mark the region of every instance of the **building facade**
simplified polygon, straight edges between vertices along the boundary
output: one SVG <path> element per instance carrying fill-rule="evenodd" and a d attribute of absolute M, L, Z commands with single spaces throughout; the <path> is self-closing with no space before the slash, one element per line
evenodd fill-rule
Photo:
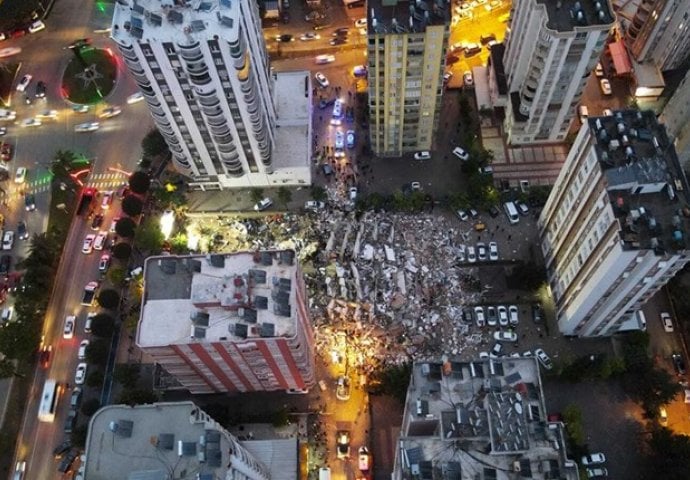
<path fill-rule="evenodd" d="M 690 72 L 689 70 L 663 109 L 660 115 L 659 119 L 666 127 L 669 135 L 673 141 L 681 165 L 687 170 L 690 166 Z"/>
<path fill-rule="evenodd" d="M 585 85 L 603 50 L 610 30 L 616 20 L 609 1 L 569 0 L 555 2 L 540 0 L 518 0 L 513 3 L 513 13 L 506 39 L 506 50 L 503 60 L 507 79 L 509 95 L 505 123 L 508 143 L 515 145 L 535 143 L 556 143 L 564 140 L 576 115 L 576 109 Z"/>
<path fill-rule="evenodd" d="M 449 36 L 450 2 L 443 0 L 432 2 L 401 2 L 385 0 L 375 0 L 367 2 L 368 23 L 369 132 L 371 148 L 377 156 L 400 156 L 404 153 L 422 150 L 431 150 L 441 111 L 446 50 Z"/>
<path fill-rule="evenodd" d="M 81 478 L 95 480 L 145 479 L 194 478 L 200 480 L 232 479 L 261 480 L 279 479 L 294 480 L 298 478 L 297 444 L 296 439 L 260 441 L 241 441 L 226 430 L 217 422 L 192 402 L 165 402 L 135 406 L 123 405 L 109 405 L 99 410 L 90 419 L 84 454 L 85 460 L 80 467 Z M 270 448 L 261 447 L 270 442 Z"/>
<path fill-rule="evenodd" d="M 144 275 L 144 290 L 140 320 L 137 333 L 137 345 L 168 373 L 192 393 L 271 391 L 303 392 L 314 385 L 313 332 L 310 319 L 304 281 L 293 251 L 262 251 L 207 256 L 153 257 L 146 260 Z"/>
<path fill-rule="evenodd" d="M 449 359 L 444 361 L 418 362 L 413 365 L 396 452 L 392 480 L 441 478 L 448 479 L 499 479 L 528 478 L 536 480 L 558 479 L 575 480 L 579 479 L 577 464 L 567 458 L 563 423 L 549 422 L 536 358 L 504 358 L 464 361 Z"/>
<path fill-rule="evenodd" d="M 566 335 L 589 336 L 604 336 L 616 333 L 646 301 L 672 278 L 690 259 L 687 236 L 690 231 L 690 211 L 686 209 L 688 184 L 664 127 L 657 121 L 652 111 L 617 111 L 613 116 L 589 118 L 580 130 L 538 221 L 541 248 L 545 258 L 548 280 L 555 301 L 559 330 Z"/>
<path fill-rule="evenodd" d="M 169 146 L 176 169 L 191 179 L 191 188 L 216 189 L 310 183 L 309 162 L 310 115 L 311 98 L 308 72 L 284 87 L 287 91 L 277 92 L 277 76 L 272 74 L 261 28 L 257 4 L 249 0 L 232 1 L 228 0 L 179 1 L 171 0 L 120 0 L 115 3 L 111 35 L 118 46 L 126 65 L 144 96 L 156 126 Z M 294 115 L 301 118 L 300 129 L 290 142 L 301 146 L 299 154 L 285 154 L 276 130 L 282 120 L 294 127 Z M 280 94 L 293 98 L 292 111 L 281 112 L 274 96 Z"/>
<path fill-rule="evenodd" d="M 630 52 L 639 63 L 650 62 L 662 71 L 672 70 L 679 67 L 688 56 L 690 52 L 690 31 L 689 27 L 690 11 L 690 0 L 641 0 L 638 5 L 637 9 L 631 21 L 627 22 L 624 38 Z"/>

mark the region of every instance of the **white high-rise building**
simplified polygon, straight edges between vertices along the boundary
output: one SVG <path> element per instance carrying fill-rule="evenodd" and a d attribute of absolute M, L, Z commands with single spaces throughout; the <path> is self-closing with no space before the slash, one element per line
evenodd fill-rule
<path fill-rule="evenodd" d="M 564 140 L 575 116 L 575 111 L 585 85 L 599 58 L 610 30 L 616 21 L 609 0 L 515 0 L 513 4 L 513 14 L 506 40 L 506 51 L 503 59 L 505 71 L 508 75 L 509 99 L 505 122 L 505 128 L 510 144 L 556 143 Z"/>
<path fill-rule="evenodd" d="M 619 111 L 612 116 L 589 118 L 580 130 L 538 221 L 541 246 L 545 259 L 548 279 L 555 302 L 559 329 L 565 335 L 600 336 L 615 334 L 646 301 L 672 278 L 690 259 L 690 211 L 687 207 L 689 186 L 663 125 L 659 124 L 652 111 Z"/>
<path fill-rule="evenodd" d="M 690 70 L 678 86 L 666 105 L 664 107 L 659 118 L 665 125 L 669 134 L 672 139 L 681 164 L 685 168 L 690 167 Z"/>
<path fill-rule="evenodd" d="M 635 14 L 631 20 L 626 23 L 625 41 L 631 53 L 638 62 L 651 62 L 662 71 L 678 68 L 690 53 L 690 0 L 642 0 L 637 7 Z"/>
<path fill-rule="evenodd" d="M 175 167 L 191 179 L 190 187 L 201 189 L 255 187 L 310 184 L 311 92 L 309 72 L 295 72 L 275 75 L 271 71 L 261 29 L 257 4 L 250 0 L 118 0 L 115 5 L 111 35 L 123 56 L 125 63 L 145 97 L 155 123 L 171 150 Z"/>

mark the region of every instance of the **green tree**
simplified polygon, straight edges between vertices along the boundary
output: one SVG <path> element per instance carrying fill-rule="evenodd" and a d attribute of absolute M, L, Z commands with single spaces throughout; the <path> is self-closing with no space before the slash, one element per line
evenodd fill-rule
<path fill-rule="evenodd" d="M 250 198 L 252 202 L 253 203 L 257 203 L 265 197 L 264 192 L 264 190 L 260 188 L 252 188 L 250 191 Z"/>
<path fill-rule="evenodd" d="M 151 182 L 148 174 L 142 171 L 137 171 L 132 174 L 129 178 L 129 186 L 131 190 L 135 193 L 143 195 L 149 190 Z"/>
<path fill-rule="evenodd" d="M 513 268 L 508 280 L 512 286 L 523 290 L 534 291 L 539 289 L 546 281 L 546 271 L 544 267 L 533 262 L 526 262 L 520 261 L 518 265 Z"/>
<path fill-rule="evenodd" d="M 121 237 L 130 239 L 134 237 L 137 224 L 131 218 L 127 217 L 121 217 L 117 222 L 115 228 L 117 235 Z"/>
<path fill-rule="evenodd" d="M 7 357 L 0 359 L 0 378 L 8 378 L 13 376 L 17 374 L 16 366 L 14 361 Z"/>
<path fill-rule="evenodd" d="M 96 398 L 92 398 L 85 401 L 81 406 L 81 411 L 85 416 L 90 417 L 94 414 L 99 410 L 101 405 L 99 400 Z"/>
<path fill-rule="evenodd" d="M 581 410 L 575 404 L 569 404 L 563 411 L 563 419 L 569 439 L 576 447 L 584 447 L 586 442 L 586 435 L 583 427 Z"/>
<path fill-rule="evenodd" d="M 659 478 L 660 473 L 663 472 L 662 476 L 664 480 L 685 480 L 690 478 L 690 438 L 685 435 L 677 435 L 667 428 L 661 427 L 656 427 L 652 432 L 651 437 L 648 441 L 649 451 L 646 469 L 649 473 L 642 478 Z"/>
<path fill-rule="evenodd" d="M 373 378 L 374 385 L 378 383 L 380 386 L 380 391 L 385 394 L 392 396 L 402 403 L 405 399 L 409 385 L 412 365 L 408 362 L 400 365 L 393 365 L 389 366 L 384 369 L 374 373 Z"/>
<path fill-rule="evenodd" d="M 311 194 L 312 198 L 316 201 L 326 201 L 327 199 L 327 195 L 326 191 L 323 187 L 316 185 L 312 185 L 311 190 Z"/>
<path fill-rule="evenodd" d="M 111 289 L 103 289 L 99 294 L 97 298 L 98 303 L 102 308 L 111 310 L 117 308 L 120 302 L 120 297 L 119 293 L 115 290 Z"/>
<path fill-rule="evenodd" d="M 277 197 L 280 204 L 286 209 L 289 203 L 292 199 L 292 192 L 286 187 L 282 186 L 278 189 L 277 193 Z"/>
<path fill-rule="evenodd" d="M 117 259 L 121 261 L 126 261 L 130 258 L 132 251 L 132 247 L 128 243 L 120 242 L 114 246 L 112 250 L 113 256 Z"/>
<path fill-rule="evenodd" d="M 160 223 L 157 218 L 147 217 L 139 226 L 134 241 L 135 246 L 140 250 L 154 254 L 159 253 L 161 250 L 165 239 L 160 227 Z"/>
<path fill-rule="evenodd" d="M 136 387 L 138 380 L 139 382 L 140 373 L 139 369 L 137 365 L 123 364 L 118 364 L 115 369 L 113 375 L 114 379 L 119 383 L 126 389 L 132 389 Z"/>
<path fill-rule="evenodd" d="M 73 447 L 83 448 L 85 445 L 88 432 L 88 424 L 83 424 L 75 427 L 70 435 L 70 440 Z"/>
<path fill-rule="evenodd" d="M 143 156 L 146 157 L 167 156 L 169 154 L 169 150 L 164 138 L 156 128 L 152 128 L 143 139 L 141 144 Z"/>
<path fill-rule="evenodd" d="M 174 236 L 169 240 L 171 252 L 174 254 L 184 254 L 188 252 L 189 248 L 187 247 L 188 239 L 185 233 L 181 232 Z"/>
<path fill-rule="evenodd" d="M 153 392 L 149 390 L 139 389 L 125 389 L 121 394 L 118 403 L 126 404 L 132 406 L 137 405 L 154 403 L 158 401 L 157 395 Z"/>
<path fill-rule="evenodd" d="M 57 150 L 54 156 L 51 170 L 54 175 L 59 178 L 64 178 L 68 177 L 73 164 L 76 159 L 76 155 L 72 151 L 66 150 Z"/>
<path fill-rule="evenodd" d="M 110 282 L 115 286 L 119 286 L 123 284 L 125 279 L 127 275 L 127 269 L 123 267 L 119 266 L 115 266 L 110 268 L 107 273 L 107 277 Z"/>
<path fill-rule="evenodd" d="M 110 348 L 109 342 L 101 338 L 97 338 L 90 342 L 90 343 L 86 349 L 86 359 L 89 364 L 96 365 L 105 365 L 107 361 Z"/>
<path fill-rule="evenodd" d="M 114 318 L 110 315 L 104 313 L 100 313 L 93 317 L 91 326 L 93 335 L 97 337 L 105 338 L 109 338 L 112 336 L 115 327 L 114 322 Z"/>
<path fill-rule="evenodd" d="M 102 371 L 98 370 L 92 370 L 87 376 L 85 384 L 89 387 L 94 388 L 98 388 L 102 386 L 104 381 L 104 375 Z"/>
<path fill-rule="evenodd" d="M 133 195 L 127 195 L 122 201 L 122 211 L 127 215 L 131 217 L 137 217 L 142 213 L 143 209 L 143 203 L 137 196 Z"/>

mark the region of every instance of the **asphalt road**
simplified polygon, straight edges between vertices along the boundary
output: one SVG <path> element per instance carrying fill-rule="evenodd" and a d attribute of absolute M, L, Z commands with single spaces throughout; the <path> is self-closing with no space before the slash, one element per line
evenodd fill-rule
<path fill-rule="evenodd" d="M 145 104 L 126 105 L 126 97 L 137 90 L 121 63 L 116 87 L 104 103 L 84 114 L 73 113 L 70 105 L 61 98 L 59 90 L 61 75 L 71 56 L 71 52 L 62 48 L 78 38 L 91 37 L 95 47 L 113 47 L 109 39 L 93 31 L 109 27 L 112 11 L 99 11 L 93 2 L 79 2 L 75 0 L 63 0 L 57 3 L 46 23 L 47 29 L 37 34 L 6 41 L 3 46 L 17 46 L 22 48 L 21 54 L 15 58 L 22 62 L 19 76 L 29 73 L 34 77 L 28 92 L 33 93 L 35 84 L 39 79 L 47 83 L 47 98 L 25 106 L 22 94 L 15 92 L 11 108 L 17 111 L 17 121 L 32 117 L 44 109 L 59 110 L 58 120 L 44 122 L 40 127 L 24 128 L 10 124 L 4 140 L 15 145 L 15 155 L 9 165 L 12 176 L 19 166 L 29 169 L 26 184 L 21 187 L 12 183 L 12 178 L 2 186 L 9 192 L 8 207 L 4 210 L 7 228 L 15 228 L 18 221 L 25 218 L 30 233 L 40 232 L 46 229 L 49 200 L 48 172 L 56 150 L 70 150 L 91 160 L 93 169 L 85 182 L 102 190 L 113 190 L 127 179 L 125 172 L 134 170 L 141 155 L 139 142 L 153 125 Z M 38 400 L 46 377 L 73 385 L 79 343 L 84 337 L 84 324 L 87 308 L 80 305 L 84 284 L 99 277 L 97 267 L 101 252 L 84 255 L 80 253 L 84 236 L 92 232 L 82 219 L 77 219 L 70 230 L 44 326 L 46 342 L 53 344 L 53 355 L 47 371 L 42 369 L 36 372 L 26 407 L 15 460 L 27 460 L 27 479 L 42 479 L 59 478 L 51 449 L 64 439 L 63 427 L 69 404 L 69 391 L 63 393 L 58 406 L 58 412 L 53 423 L 37 422 Z M 106 103 L 122 106 L 122 115 L 101 121 L 102 129 L 91 133 L 75 133 L 74 124 L 96 120 L 96 114 Z M 78 314 L 77 328 L 73 340 L 62 339 L 64 321 L 67 314 Z M 36 194 L 37 210 L 30 213 L 25 212 L 20 187 Z M 107 229 L 112 219 L 120 210 L 114 202 L 101 227 Z M 13 252 L 17 256 L 24 256 L 27 242 L 18 241 Z M 85 395 L 98 396 L 98 392 L 89 392 L 87 387 Z"/>

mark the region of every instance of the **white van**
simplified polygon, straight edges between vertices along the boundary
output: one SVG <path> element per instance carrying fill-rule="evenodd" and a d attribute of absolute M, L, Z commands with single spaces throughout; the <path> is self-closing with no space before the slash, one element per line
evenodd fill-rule
<path fill-rule="evenodd" d="M 331 473 L 330 468 L 326 467 L 321 467 L 319 471 L 319 480 L 331 480 Z"/>
<path fill-rule="evenodd" d="M 517 209 L 514 202 L 505 202 L 503 208 L 504 206 L 504 211 L 509 220 L 510 224 L 515 224 L 519 223 L 519 217 Z"/>

